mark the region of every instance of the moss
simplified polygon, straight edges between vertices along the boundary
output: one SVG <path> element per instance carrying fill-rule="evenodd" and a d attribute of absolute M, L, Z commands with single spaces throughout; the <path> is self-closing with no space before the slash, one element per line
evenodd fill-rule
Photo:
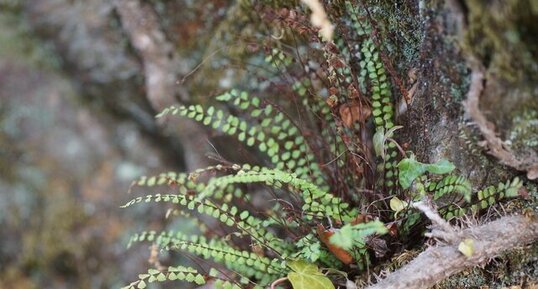
<path fill-rule="evenodd" d="M 497 75 L 503 79 L 514 82 L 527 78 L 536 80 L 538 69 L 538 43 L 535 36 L 538 32 L 538 25 L 535 19 L 538 13 L 533 7 L 532 0 L 516 0 L 490 1 L 468 0 L 464 2 L 467 4 L 469 28 L 466 35 L 467 47 L 489 68 L 489 72 Z"/>
<path fill-rule="evenodd" d="M 357 5 L 365 7 L 368 11 L 375 28 L 374 35 L 377 39 L 381 48 L 381 52 L 386 55 L 396 70 L 398 76 L 403 82 L 407 82 L 407 74 L 409 70 L 413 68 L 420 59 L 419 50 L 424 32 L 424 26 L 420 17 L 418 4 L 411 1 L 376 1 L 371 0 L 362 2 L 359 1 Z"/>
<path fill-rule="evenodd" d="M 513 119 L 512 122 L 512 128 L 509 134 L 509 139 L 513 148 L 518 150 L 527 148 L 534 149 L 538 148 L 538 110 L 533 109 L 529 108 L 524 108 L 523 111 L 519 111 Z"/>

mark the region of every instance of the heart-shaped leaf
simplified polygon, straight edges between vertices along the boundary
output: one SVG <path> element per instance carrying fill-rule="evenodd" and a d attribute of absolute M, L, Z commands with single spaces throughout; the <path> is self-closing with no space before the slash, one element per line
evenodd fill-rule
<path fill-rule="evenodd" d="M 395 216 L 400 212 L 405 209 L 408 205 L 408 203 L 399 199 L 400 198 L 394 197 L 390 200 L 389 204 L 391 209 L 395 212 Z"/>
<path fill-rule="evenodd" d="M 431 173 L 436 174 L 444 174 L 449 173 L 455 169 L 455 167 L 452 163 L 445 159 L 441 159 L 441 160 L 433 164 L 430 164 L 426 165 L 426 170 Z"/>
<path fill-rule="evenodd" d="M 288 273 L 288 278 L 292 285 L 293 289 L 336 289 L 331 281 L 331 280 L 321 273 L 316 265 L 299 260 L 297 261 L 291 261 L 288 265 L 293 272 Z"/>
<path fill-rule="evenodd" d="M 399 174 L 399 181 L 401 186 L 405 189 L 409 188 L 414 180 L 418 177 L 422 175 L 426 172 L 426 165 L 419 162 L 412 156 L 410 158 L 406 158 L 401 160 L 398 164 Z"/>
<path fill-rule="evenodd" d="M 405 189 L 409 188 L 414 180 L 422 175 L 427 172 L 434 174 L 444 174 L 449 173 L 456 168 L 452 163 L 445 159 L 443 159 L 433 164 L 426 164 L 419 162 L 412 155 L 410 158 L 406 158 L 401 160 L 398 164 L 399 172 L 399 181 L 401 186 Z"/>

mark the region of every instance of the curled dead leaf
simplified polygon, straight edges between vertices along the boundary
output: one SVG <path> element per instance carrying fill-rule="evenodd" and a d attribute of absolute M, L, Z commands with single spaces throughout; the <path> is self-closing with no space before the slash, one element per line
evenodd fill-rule
<path fill-rule="evenodd" d="M 390 235 L 390 236 L 395 237 L 398 235 L 398 228 L 396 224 L 397 223 L 393 223 L 388 225 L 387 226 L 388 231 Z"/>
<path fill-rule="evenodd" d="M 386 256 L 386 255 L 389 250 L 388 248 L 387 241 L 377 236 L 369 236 L 369 237 L 367 241 L 367 245 L 374 251 L 376 258 L 382 258 Z"/>
<path fill-rule="evenodd" d="M 371 115 L 372 111 L 368 106 L 363 105 L 357 101 L 351 101 L 353 102 L 343 104 L 339 108 L 339 114 L 341 119 L 343 123 L 347 128 L 351 128 L 356 121 L 361 123 L 365 122 L 367 118 Z"/>
<path fill-rule="evenodd" d="M 321 241 L 325 244 L 329 251 L 337 258 L 346 265 L 352 263 L 353 259 L 352 255 L 347 251 L 342 248 L 335 245 L 330 242 L 330 237 L 336 232 L 332 229 L 330 229 L 326 230 L 321 224 L 318 224 L 317 232 Z"/>
<path fill-rule="evenodd" d="M 335 107 L 338 103 L 338 99 L 336 95 L 333 94 L 329 96 L 326 101 L 327 105 L 331 108 Z"/>

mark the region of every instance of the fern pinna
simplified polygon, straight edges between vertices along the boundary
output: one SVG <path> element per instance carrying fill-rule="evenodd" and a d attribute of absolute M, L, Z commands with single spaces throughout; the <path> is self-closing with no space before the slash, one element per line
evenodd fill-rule
<path fill-rule="evenodd" d="M 237 140 L 260 154 L 262 165 L 225 162 L 189 173 L 169 172 L 141 178 L 132 185 L 149 189 L 163 185 L 167 193 L 152 193 L 132 199 L 123 208 L 145 203 L 164 203 L 187 216 L 195 216 L 198 222 L 220 223 L 224 233 L 218 234 L 208 229 L 192 236 L 173 230 L 140 232 L 131 237 L 130 244 L 149 241 L 164 250 L 178 250 L 196 259 L 206 260 L 200 268 L 172 266 L 149 270 L 124 288 L 145 288 L 149 283 L 179 280 L 201 285 L 211 282 L 218 288 L 263 288 L 286 276 L 294 287 L 302 280 L 314 280 L 330 289 L 378 261 L 387 259 L 395 234 L 401 239 L 423 230 L 421 214 L 410 208 L 410 204 L 423 198 L 431 198 L 440 208 L 440 213 L 447 219 L 478 212 L 507 197 L 515 197 L 523 183 L 517 179 L 473 193 L 469 180 L 453 174 L 455 167 L 445 159 L 429 165 L 416 160 L 412 153 L 405 153 L 396 143 L 398 128 L 394 114 L 393 89 L 385 68 L 381 49 L 373 37 L 375 30 L 365 7 L 353 1 L 336 1 L 335 7 L 326 4 L 326 9 L 336 26 L 335 41 L 324 42 L 310 25 L 304 7 L 291 7 L 278 11 L 271 5 L 261 7 L 262 21 L 290 28 L 285 33 L 303 37 L 305 55 L 291 55 L 276 45 L 260 53 L 264 61 L 284 74 L 294 71 L 288 91 L 302 107 L 280 106 L 278 97 L 234 89 L 220 94 L 215 99 L 223 104 L 210 106 L 194 105 L 171 106 L 158 113 L 157 118 L 176 116 L 189 118 Z M 347 271 L 348 275 L 325 275 L 320 267 Z M 305 59 L 319 70 L 310 74 L 307 67 L 301 66 Z M 266 198 L 261 206 L 256 199 Z M 279 43 L 287 41 L 285 34 Z"/>

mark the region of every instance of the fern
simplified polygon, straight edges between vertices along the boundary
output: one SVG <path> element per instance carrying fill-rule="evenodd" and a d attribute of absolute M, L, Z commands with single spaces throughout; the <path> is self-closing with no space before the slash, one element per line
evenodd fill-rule
<path fill-rule="evenodd" d="M 217 96 L 215 100 L 226 104 L 230 111 L 218 106 L 185 105 L 168 107 L 158 114 L 158 118 L 177 115 L 188 118 L 236 139 L 247 147 L 257 149 L 263 157 L 262 166 L 246 164 L 216 165 L 196 170 L 190 174 L 169 172 L 143 177 L 133 182 L 132 186 L 150 189 L 159 186 L 166 188 L 167 193 L 154 193 L 134 198 L 125 204 L 123 208 L 142 203 L 163 203 L 194 218 L 203 216 L 214 219 L 229 237 L 222 237 L 208 230 L 203 233 L 212 237 L 190 236 L 173 230 L 141 232 L 132 236 L 129 246 L 139 242 L 151 242 L 166 250 L 177 250 L 211 262 L 209 274 L 203 274 L 190 267 L 170 267 L 161 271 L 152 269 L 124 288 L 143 289 L 150 283 L 171 280 L 181 280 L 201 285 L 213 279 L 217 288 L 264 287 L 293 271 L 290 265 L 298 260 L 341 270 L 349 263 L 360 270 L 367 269 L 375 259 L 371 258 L 372 242 L 391 242 L 390 238 L 378 239 L 388 232 L 385 224 L 397 225 L 402 238 L 421 232 L 421 214 L 408 207 L 411 202 L 428 196 L 441 207 L 440 212 L 447 220 L 485 209 L 506 198 L 516 196 L 522 182 L 517 179 L 473 193 L 470 182 L 464 177 L 453 174 L 454 166 L 446 160 L 433 164 L 423 164 L 411 157 L 398 161 L 398 149 L 392 134 L 400 127 L 395 125 L 391 83 L 386 73 L 384 59 L 373 37 L 374 31 L 367 13 L 352 1 L 343 1 L 345 10 L 338 12 L 340 33 L 334 43 L 321 43 L 314 30 L 302 30 L 301 17 L 286 18 L 279 13 L 273 13 L 280 23 L 312 34 L 308 47 L 325 59 L 310 60 L 319 66 L 322 76 L 305 75 L 293 80 L 289 91 L 300 97 L 303 108 L 299 108 L 301 119 L 308 129 L 302 128 L 294 119 L 295 115 L 262 97 L 235 89 Z M 294 59 L 280 48 L 271 48 L 264 60 L 274 68 L 293 71 Z M 356 103 L 365 113 L 365 120 L 344 122 L 340 108 Z M 253 190 L 273 193 L 275 202 L 253 210 Z M 357 140 L 365 135 L 373 135 L 374 146 L 382 146 L 376 158 L 370 156 L 367 146 Z M 371 110 L 372 132 L 366 124 L 367 110 Z M 369 196 L 362 193 L 362 188 L 372 192 Z M 396 214 L 386 214 L 390 206 Z M 387 206 L 386 197 L 394 197 Z M 320 133 L 312 136 L 307 129 Z M 211 174 L 211 178 L 200 178 L 205 174 Z M 350 39 L 358 44 L 351 47 Z M 381 135 L 382 142 L 376 142 Z"/>
<path fill-rule="evenodd" d="M 281 170 L 286 169 L 294 171 L 301 177 L 306 177 L 311 173 L 314 177 L 316 184 L 326 187 L 324 179 L 320 169 L 315 161 L 315 157 L 306 143 L 305 138 L 301 135 L 298 127 L 292 123 L 290 119 L 280 111 L 270 104 L 265 104 L 257 97 L 250 97 L 248 92 L 233 90 L 229 92 L 216 97 L 217 100 L 232 103 L 241 110 L 246 111 L 250 111 L 250 116 L 258 122 L 257 128 L 266 135 L 271 135 L 278 141 L 284 144 L 284 151 L 278 155 L 278 159 L 272 160 L 276 168 Z M 296 170 L 307 166 L 308 170 Z M 245 137 L 239 137 L 239 141 L 244 141 Z"/>
<path fill-rule="evenodd" d="M 445 177 L 439 182 L 432 182 L 427 185 L 427 188 L 429 192 L 433 193 L 433 199 L 438 200 L 445 195 L 450 194 L 456 192 L 462 195 L 467 201 L 471 201 L 471 185 L 469 181 L 463 176 L 458 176 L 450 175 Z"/>
<path fill-rule="evenodd" d="M 506 198 L 518 197 L 518 190 L 522 187 L 523 183 L 519 178 L 515 178 L 511 181 L 500 183 L 496 186 L 489 186 L 482 190 L 480 190 L 473 194 L 471 190 L 469 182 L 466 178 L 459 176 L 448 176 L 439 182 L 433 182 L 428 185 L 426 185 L 430 194 L 433 194 L 433 199 L 437 201 L 446 195 L 457 193 L 463 195 L 467 202 L 459 205 L 453 202 L 449 205 L 444 206 L 439 209 L 439 212 L 442 217 L 448 220 L 468 214 L 476 214 L 481 210 L 486 209 Z M 402 227 L 404 232 L 409 233 L 412 227 L 419 222 L 421 213 L 408 209 L 402 219 L 405 220 Z"/>
<path fill-rule="evenodd" d="M 201 236 L 196 236 L 188 237 L 179 232 L 167 231 L 159 233 L 152 231 L 150 232 L 142 232 L 131 237 L 130 244 L 137 242 L 142 242 L 147 240 L 153 242 L 162 248 L 168 250 L 181 250 L 206 259 L 211 259 L 216 262 L 224 264 L 229 269 L 238 274 L 248 278 L 254 278 L 262 284 L 266 284 L 271 280 L 286 272 L 285 262 L 277 260 L 259 256 L 254 253 L 235 249 L 219 239 L 214 239 L 208 240 Z"/>
<path fill-rule="evenodd" d="M 322 190 L 314 184 L 310 182 L 300 178 L 293 174 L 273 169 L 261 168 L 260 171 L 253 170 L 247 171 L 241 171 L 237 174 L 218 178 L 213 178 L 205 189 L 200 193 L 200 199 L 208 196 L 219 187 L 225 187 L 231 184 L 238 183 L 264 183 L 277 188 L 281 188 L 283 184 L 288 185 L 294 190 L 300 192 L 305 203 L 301 209 L 312 214 L 307 216 L 308 219 L 312 219 L 312 216 L 322 217 L 326 216 L 337 219 L 349 220 L 357 212 L 351 211 L 341 214 L 341 212 L 345 211 L 349 208 L 349 204 L 345 203 L 339 198 Z"/>
<path fill-rule="evenodd" d="M 440 212 L 444 215 L 446 219 L 450 219 L 462 216 L 468 213 L 477 213 L 481 210 L 486 209 L 491 206 L 506 198 L 510 198 L 518 196 L 518 191 L 523 185 L 522 181 L 517 177 L 512 180 L 504 183 L 500 183 L 496 186 L 489 186 L 484 189 L 479 191 L 474 195 L 470 206 L 464 206 L 450 205 L 440 210 Z"/>
<path fill-rule="evenodd" d="M 227 115 L 221 110 L 215 109 L 212 105 L 205 111 L 201 105 L 182 106 L 178 107 L 172 106 L 164 110 L 156 117 L 162 117 L 168 114 L 186 116 L 214 129 L 218 129 L 231 136 L 236 136 L 238 140 L 250 147 L 257 146 L 258 150 L 266 155 L 277 169 L 287 169 L 303 177 L 314 176 L 315 183 L 323 186 L 325 181 L 317 164 L 305 141 L 304 137 L 298 134 L 298 128 L 292 124 L 289 119 L 271 105 L 261 106 L 260 101 L 257 97 L 250 99 L 247 93 L 233 90 L 231 92 L 218 96 L 216 100 L 225 101 L 231 101 L 241 109 L 254 108 L 251 112 L 252 117 L 262 117 L 262 121 L 258 125 L 250 123 L 233 115 Z"/>
<path fill-rule="evenodd" d="M 380 57 L 379 51 L 370 35 L 372 34 L 372 28 L 369 22 L 365 20 L 368 16 L 349 1 L 345 1 L 346 11 L 350 16 L 351 25 L 358 36 L 366 38 L 361 42 L 359 53 L 361 57 L 359 64 L 361 69 L 359 76 L 360 89 L 364 92 L 369 91 L 371 95 L 373 120 L 376 127 L 377 132 L 385 132 L 394 127 L 394 110 L 390 83 L 387 77 L 383 63 Z M 385 187 L 392 192 L 397 190 L 397 175 L 398 171 L 396 167 L 397 161 L 397 156 L 396 145 L 390 141 L 387 146 L 387 157 L 377 165 L 377 172 L 383 176 L 379 180 L 378 185 Z"/>
<path fill-rule="evenodd" d="M 149 203 L 150 202 L 170 202 L 175 204 L 179 204 L 189 210 L 210 216 L 218 220 L 223 224 L 229 227 L 233 227 L 238 229 L 242 235 L 251 237 L 254 242 L 265 247 L 278 254 L 284 254 L 284 249 L 286 242 L 276 237 L 271 233 L 266 231 L 262 226 L 262 221 L 250 215 L 249 211 L 239 211 L 238 207 L 233 206 L 229 207 L 227 204 L 217 205 L 208 200 L 198 200 L 185 195 L 160 194 L 148 195 L 134 199 L 121 207 L 125 208 L 141 202 Z"/>
<path fill-rule="evenodd" d="M 146 273 L 138 275 L 138 280 L 122 288 L 123 289 L 143 289 L 147 287 L 149 283 L 169 281 L 184 281 L 198 285 L 204 285 L 206 282 L 204 276 L 197 271 L 195 268 L 181 266 L 173 267 L 172 266 L 163 271 L 160 271 L 156 269 L 149 269 Z M 221 288 L 241 288 L 229 282 L 225 281 L 226 285 Z"/>

